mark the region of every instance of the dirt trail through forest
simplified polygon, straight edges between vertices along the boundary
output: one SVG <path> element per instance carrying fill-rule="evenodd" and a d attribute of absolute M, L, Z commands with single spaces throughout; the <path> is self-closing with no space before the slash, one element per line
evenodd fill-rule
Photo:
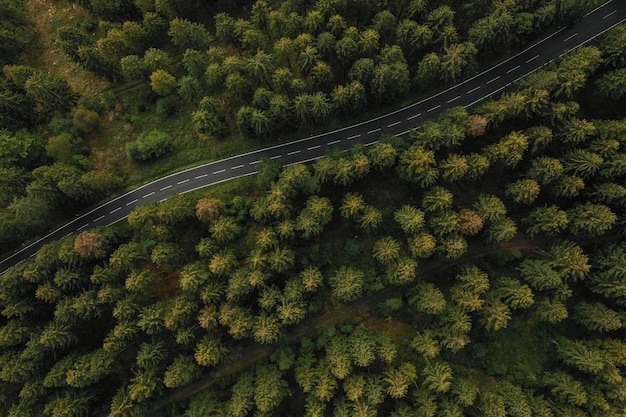
<path fill-rule="evenodd" d="M 326 308 L 323 314 L 308 318 L 298 325 L 285 337 L 275 344 L 265 346 L 256 344 L 236 351 L 227 357 L 223 364 L 219 365 L 207 376 L 200 381 L 175 391 L 153 405 L 151 411 L 156 411 L 168 405 L 188 398 L 210 388 L 219 381 L 243 371 L 255 363 L 268 357 L 283 346 L 294 344 L 306 337 L 314 337 L 327 327 L 340 325 L 358 317 L 365 317 L 382 301 L 399 291 L 398 287 L 391 286 L 353 303 L 349 304 L 335 304 L 330 308 Z M 431 275 L 459 265 L 507 250 L 518 250 L 524 252 L 532 251 L 545 242 L 525 238 L 511 241 L 501 246 L 484 247 L 478 250 L 471 251 L 460 258 L 452 261 L 444 260 L 430 261 L 427 266 L 418 269 L 417 280 L 421 277 Z"/>
<path fill-rule="evenodd" d="M 79 21 L 86 21 L 90 19 L 87 12 L 77 5 L 64 2 L 55 2 L 48 0 L 24 0 L 24 6 L 37 37 L 37 47 L 33 48 L 33 54 L 26 58 L 25 64 L 45 69 L 47 72 L 65 79 L 74 91 L 82 95 L 96 95 L 105 89 L 110 83 L 81 68 L 78 64 L 71 61 L 54 43 L 57 27 L 74 20 Z"/>
<path fill-rule="evenodd" d="M 227 357 L 223 364 L 218 366 L 200 381 L 175 391 L 153 405 L 151 412 L 156 411 L 169 405 L 188 398 L 210 388 L 219 381 L 241 372 L 256 363 L 268 357 L 283 346 L 294 344 L 306 337 L 314 337 L 327 327 L 340 325 L 358 317 L 367 317 L 369 311 L 373 309 L 382 301 L 399 291 L 399 287 L 388 287 L 351 304 L 336 304 L 326 309 L 323 314 L 305 319 L 302 323 L 294 327 L 291 332 L 277 343 L 270 345 L 253 345 L 238 350 Z M 499 246 L 489 246 L 471 250 L 467 254 L 456 260 L 439 260 L 431 261 L 422 268 L 418 269 L 416 280 L 422 277 L 441 272 L 447 269 L 489 256 L 504 252 L 516 250 L 525 253 L 531 252 L 541 247 L 547 247 L 554 239 L 532 239 L 525 237 L 520 237 Z M 617 242 L 619 238 L 619 230 L 612 233 L 592 238 L 576 240 L 575 243 L 583 247 L 605 243 Z"/>

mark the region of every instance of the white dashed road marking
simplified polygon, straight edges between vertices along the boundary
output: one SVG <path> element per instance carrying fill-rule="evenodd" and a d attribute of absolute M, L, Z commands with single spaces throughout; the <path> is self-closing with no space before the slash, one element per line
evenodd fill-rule
<path fill-rule="evenodd" d="M 170 185 L 160 188 L 160 191 L 163 191 L 172 187 L 172 185 Z"/>
<path fill-rule="evenodd" d="M 77 229 L 77 230 L 81 230 L 87 227 L 89 225 L 87 224 L 86 224 L 82 226 Z"/>
<path fill-rule="evenodd" d="M 434 107 L 427 110 L 429 112 L 431 112 L 441 107 L 441 105 L 438 105 Z"/>
<path fill-rule="evenodd" d="M 300 153 L 301 151 L 302 150 L 298 150 L 294 151 L 287 153 L 288 156 L 294 155 Z"/>
<path fill-rule="evenodd" d="M 566 42 L 575 37 L 575 35 L 576 37 L 578 33 L 574 33 L 574 34 L 568 37 L 563 41 Z"/>
<path fill-rule="evenodd" d="M 111 211 L 110 210 L 110 214 L 112 214 L 120 210 L 121 210 L 122 207 L 119 207 L 115 209 Z"/>
<path fill-rule="evenodd" d="M 151 196 L 155 194 L 155 192 L 150 192 L 152 193 L 149 193 L 143 196 L 142 198 L 146 198 Z"/>
<path fill-rule="evenodd" d="M 535 56 L 525 61 L 525 63 L 528 63 L 538 58 L 540 56 L 538 55 Z"/>
<path fill-rule="evenodd" d="M 520 65 L 515 66 L 517 67 L 512 68 L 505 72 L 508 74 L 520 68 Z"/>
<path fill-rule="evenodd" d="M 474 88 L 468 91 L 467 90 L 467 94 L 470 94 L 476 91 L 482 87 L 480 86 L 478 86 Z"/>
<path fill-rule="evenodd" d="M 232 170 L 239 169 L 243 167 L 245 165 L 236 165 L 238 166 L 234 166 L 230 168 Z"/>
<path fill-rule="evenodd" d="M 184 179 L 186 180 L 178 181 L 177 184 L 182 184 L 187 182 L 191 180 L 189 179 Z"/>
<path fill-rule="evenodd" d="M 137 202 L 139 200 L 137 199 L 136 199 L 132 201 L 127 203 L 126 206 L 132 205 L 133 204 Z"/>
<path fill-rule="evenodd" d="M 367 134 L 371 134 L 381 131 L 381 128 L 377 128 L 367 132 Z"/>
<path fill-rule="evenodd" d="M 451 99 L 447 101 L 448 104 L 460 98 L 461 98 L 461 96 L 457 96 L 457 97 Z"/>
<path fill-rule="evenodd" d="M 419 113 L 408 117 L 407 120 L 410 120 L 417 117 L 421 116 L 421 113 Z"/>
<path fill-rule="evenodd" d="M 327 146 L 331 146 L 337 144 L 341 142 L 341 140 L 337 140 L 333 141 L 329 142 L 328 141 Z"/>
<path fill-rule="evenodd" d="M 609 17 L 617 12 L 617 10 L 616 10 L 612 11 L 612 12 L 608 14 L 603 17 L 603 20 Z"/>
<path fill-rule="evenodd" d="M 213 174 L 217 174 L 225 172 L 225 169 L 221 169 L 223 170 L 214 171 Z"/>
<path fill-rule="evenodd" d="M 401 123 L 401 121 L 398 121 L 387 125 L 388 128 L 390 128 L 397 125 Z"/>
<path fill-rule="evenodd" d="M 347 138 L 347 140 L 349 140 L 357 138 L 361 136 L 361 134 L 356 134 L 358 135 L 354 135 Z"/>
<path fill-rule="evenodd" d="M 208 176 L 208 174 L 201 174 L 203 175 L 196 176 L 195 179 L 198 179 L 203 178 Z"/>
<path fill-rule="evenodd" d="M 282 155 L 278 155 L 270 157 L 270 159 L 277 159 L 282 157 Z"/>
<path fill-rule="evenodd" d="M 103 215 L 99 217 L 94 220 L 93 219 L 93 223 L 95 223 L 104 218 L 106 216 L 104 215 Z"/>
<path fill-rule="evenodd" d="M 500 78 L 500 76 L 498 76 L 494 78 L 489 81 L 488 80 L 486 84 L 490 84 L 490 83 L 494 82 Z"/>
<path fill-rule="evenodd" d="M 309 150 L 309 151 L 321 148 L 321 145 L 315 145 L 317 146 L 313 146 L 306 149 Z"/>

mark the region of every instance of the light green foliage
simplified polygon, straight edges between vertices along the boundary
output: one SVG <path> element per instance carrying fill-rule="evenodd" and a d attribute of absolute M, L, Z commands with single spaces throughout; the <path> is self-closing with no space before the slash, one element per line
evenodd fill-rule
<path fill-rule="evenodd" d="M 444 258 L 449 259 L 455 259 L 460 257 L 466 253 L 468 248 L 468 244 L 466 239 L 460 235 L 451 235 L 442 239 L 438 248 Z"/>
<path fill-rule="evenodd" d="M 437 167 L 434 152 L 415 144 L 406 151 L 401 154 L 398 168 L 398 172 L 401 178 L 417 183 L 419 186 L 424 187 L 432 186 L 436 182 L 439 175 L 439 171 Z"/>
<path fill-rule="evenodd" d="M 45 145 L 45 139 L 43 135 L 29 132 L 25 130 L 21 130 L 15 133 L 12 133 L 6 130 L 0 130 L 0 167 L 7 168 L 17 165 L 19 166 L 30 167 L 43 157 Z"/>
<path fill-rule="evenodd" d="M 588 397 L 586 392 L 581 383 L 565 373 L 561 372 L 547 373 L 543 378 L 543 381 L 546 386 L 550 387 L 552 394 L 562 403 L 575 405 L 583 405 L 587 403 Z"/>
<path fill-rule="evenodd" d="M 582 235 L 597 236 L 602 234 L 611 229 L 617 220 L 616 214 L 612 212 L 610 208 L 603 205 L 599 205 L 588 202 L 568 210 L 567 214 L 571 221 L 569 227 L 570 232 L 575 235 Z"/>
<path fill-rule="evenodd" d="M 416 293 L 409 300 L 409 304 L 418 311 L 424 313 L 436 315 L 440 314 L 446 309 L 446 301 L 443 294 L 439 288 L 433 284 L 429 283 L 419 283 L 415 289 Z"/>
<path fill-rule="evenodd" d="M 487 222 L 496 222 L 500 220 L 505 216 L 507 212 L 506 208 L 504 204 L 498 197 L 491 195 L 481 194 L 478 199 L 473 205 L 474 209 L 478 212 L 482 219 Z"/>
<path fill-rule="evenodd" d="M 199 365 L 206 366 L 210 366 L 218 364 L 222 359 L 228 350 L 215 340 L 208 336 L 205 336 L 197 345 L 194 354 L 194 358 Z"/>
<path fill-rule="evenodd" d="M 487 146 L 484 151 L 486 156 L 492 163 L 496 161 L 501 161 L 506 165 L 510 167 L 514 167 L 523 159 L 524 154 L 528 147 L 528 137 L 521 132 L 513 132 L 504 137 L 497 143 Z"/>
<path fill-rule="evenodd" d="M 549 261 L 534 259 L 525 259 L 520 264 L 519 269 L 525 281 L 526 281 L 534 288 L 540 290 L 544 290 L 556 288 L 563 283 L 561 274 L 554 269 Z"/>
<path fill-rule="evenodd" d="M 370 205 L 366 205 L 363 209 L 362 213 L 358 220 L 359 226 L 365 231 L 371 233 L 375 232 L 381 224 L 383 219 L 381 211 L 375 207 Z"/>
<path fill-rule="evenodd" d="M 312 196 L 307 201 L 305 206 L 296 219 L 296 229 L 302 232 L 303 237 L 307 239 L 320 234 L 326 224 L 328 224 L 332 218 L 333 206 L 329 199 L 324 197 Z"/>
<path fill-rule="evenodd" d="M 448 190 L 440 186 L 436 186 L 427 191 L 424 195 L 422 202 L 422 207 L 425 211 L 430 212 L 436 212 L 451 209 L 453 202 L 453 194 Z"/>
<path fill-rule="evenodd" d="M 615 311 L 608 308 L 602 303 L 594 303 L 580 302 L 575 306 L 574 316 L 576 320 L 592 331 L 596 331 L 605 332 L 617 330 L 623 327 L 622 321 L 618 312 Z"/>
<path fill-rule="evenodd" d="M 439 393 L 445 393 L 450 389 L 451 383 L 450 379 L 452 378 L 452 369 L 449 364 L 439 361 L 432 361 L 427 364 L 423 371 L 424 380 L 423 384 L 432 392 Z"/>
<path fill-rule="evenodd" d="M 563 165 L 565 169 L 565 172 L 570 172 L 583 178 L 589 177 L 598 172 L 604 160 L 600 155 L 581 149 L 575 149 L 566 154 L 563 159 Z"/>
<path fill-rule="evenodd" d="M 409 249 L 414 257 L 421 258 L 427 258 L 431 256 L 434 252 L 436 248 L 436 242 L 435 238 L 431 234 L 425 233 L 421 233 L 409 239 L 408 243 Z"/>
<path fill-rule="evenodd" d="M 507 186 L 506 194 L 510 195 L 516 203 L 530 204 L 535 201 L 539 194 L 540 190 L 539 184 L 535 180 L 529 179 L 525 179 L 512 183 Z"/>
<path fill-rule="evenodd" d="M 126 148 L 127 156 L 131 159 L 142 161 L 165 156 L 172 152 L 173 148 L 173 140 L 170 135 L 164 132 L 154 129 L 154 130 L 140 134 L 135 141 L 127 143 Z"/>
<path fill-rule="evenodd" d="M 411 347 L 424 357 L 427 360 L 434 359 L 439 355 L 440 349 L 440 345 L 433 332 L 429 330 L 420 333 L 414 337 L 411 343 Z"/>
<path fill-rule="evenodd" d="M 342 204 L 340 208 L 340 212 L 343 217 L 348 218 L 353 218 L 357 216 L 362 212 L 365 207 L 365 202 L 363 198 L 360 194 L 354 193 L 347 193 L 342 200 Z"/>
<path fill-rule="evenodd" d="M 412 235 L 417 233 L 423 229 L 424 223 L 424 213 L 412 206 L 408 205 L 404 205 L 398 210 L 394 214 L 394 220 L 398 222 L 404 232 L 408 235 Z"/>
<path fill-rule="evenodd" d="M 400 245 L 398 241 L 391 237 L 387 236 L 379 240 L 374 243 L 373 254 L 374 258 L 383 264 L 389 264 L 397 260 L 400 255 Z"/>
<path fill-rule="evenodd" d="M 533 304 L 534 300 L 534 296 L 530 288 L 525 284 L 521 284 L 517 279 L 504 277 L 498 279 L 497 284 L 498 285 L 494 292 L 504 303 L 512 309 L 527 308 Z"/>
<path fill-rule="evenodd" d="M 568 225 L 569 221 L 567 213 L 556 206 L 552 205 L 553 206 L 542 206 L 534 208 L 524 220 L 524 222 L 528 224 L 526 231 L 532 236 L 542 233 L 548 235 L 553 235 L 562 232 Z"/>
<path fill-rule="evenodd" d="M 418 265 L 417 261 L 409 257 L 401 257 L 396 263 L 389 266 L 387 270 L 387 278 L 389 283 L 397 285 L 405 285 L 411 283 L 416 277 L 416 269 Z"/>
<path fill-rule="evenodd" d="M 281 401 L 287 394 L 287 382 L 282 378 L 282 374 L 278 368 L 274 365 L 265 365 L 263 366 L 257 366 L 254 391 L 254 399 L 257 409 L 262 412 L 269 412 L 279 405 Z"/>
<path fill-rule="evenodd" d="M 357 269 L 348 267 L 342 267 L 333 273 L 329 279 L 332 290 L 332 295 L 342 302 L 357 300 L 362 294 L 364 290 L 365 280 L 365 274 L 361 271 Z"/>
<path fill-rule="evenodd" d="M 174 360 L 167 368 L 164 375 L 164 383 L 167 388 L 175 388 L 187 385 L 197 377 L 199 373 L 199 368 L 192 356 L 179 355 Z"/>
<path fill-rule="evenodd" d="M 172 93 L 175 89 L 177 85 L 177 81 L 175 77 L 168 72 L 162 69 L 158 69 L 150 75 L 150 84 L 152 89 L 158 94 L 162 96 L 166 96 Z"/>
<path fill-rule="evenodd" d="M 488 228 L 489 238 L 490 242 L 499 243 L 508 241 L 514 238 L 517 233 L 517 227 L 514 221 L 510 218 L 504 217 L 492 223 Z"/>
<path fill-rule="evenodd" d="M 482 323 L 486 330 L 491 331 L 496 331 L 503 328 L 506 328 L 511 318 L 511 311 L 509 307 L 501 301 L 496 299 L 488 299 L 481 311 Z"/>

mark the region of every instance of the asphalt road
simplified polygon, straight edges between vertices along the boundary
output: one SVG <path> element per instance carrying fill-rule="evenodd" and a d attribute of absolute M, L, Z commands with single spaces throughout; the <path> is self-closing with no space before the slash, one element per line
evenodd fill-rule
<path fill-rule="evenodd" d="M 328 150 L 347 150 L 357 143 L 371 145 L 377 142 L 382 134 L 400 136 L 417 127 L 426 120 L 434 118 L 443 111 L 454 106 L 470 106 L 504 89 L 512 83 L 536 70 L 565 53 L 584 44 L 626 20 L 626 0 L 611 0 L 585 16 L 582 20 L 570 27 L 560 29 L 512 57 L 473 77 L 419 102 L 367 121 L 337 130 L 235 156 L 175 173 L 142 186 L 77 217 L 73 220 L 26 247 L 18 249 L 11 255 L 0 262 L 0 274 L 12 266 L 35 255 L 43 245 L 68 235 L 77 234 L 84 230 L 98 226 L 108 226 L 127 217 L 134 208 L 140 205 L 165 199 L 170 195 L 184 193 L 239 177 L 256 174 L 255 165 L 263 158 L 280 159 L 283 165 L 312 161 L 325 155 Z"/>

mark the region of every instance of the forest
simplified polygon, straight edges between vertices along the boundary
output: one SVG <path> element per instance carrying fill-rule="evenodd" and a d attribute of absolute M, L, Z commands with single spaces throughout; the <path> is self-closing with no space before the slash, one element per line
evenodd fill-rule
<path fill-rule="evenodd" d="M 454 107 L 403 137 L 382 137 L 378 143 L 328 155 L 311 163 L 282 166 L 274 160 L 262 160 L 257 176 L 137 207 L 126 221 L 63 238 L 0 276 L 0 414 L 12 417 L 234 416 L 619 417 L 626 408 L 626 347 L 624 327 L 626 299 L 626 25 L 621 25 L 471 108 Z M 62 221 L 69 207 L 78 211 L 178 163 L 202 146 L 201 158 L 217 158 L 225 152 L 291 137 L 319 126 L 347 123 L 366 110 L 383 110 L 458 81 L 554 28 L 580 17 L 595 5 L 575 0 L 446 1 L 442 0 L 231 2 L 124 0 L 85 0 L 62 4 L 81 18 L 56 22 L 54 44 L 73 72 L 45 72 L 30 53 L 43 44 L 26 2 L 0 0 L 3 72 L 0 81 L 1 248 L 6 251 Z M 80 88 L 79 77 L 98 79 L 107 87 L 97 95 Z"/>

